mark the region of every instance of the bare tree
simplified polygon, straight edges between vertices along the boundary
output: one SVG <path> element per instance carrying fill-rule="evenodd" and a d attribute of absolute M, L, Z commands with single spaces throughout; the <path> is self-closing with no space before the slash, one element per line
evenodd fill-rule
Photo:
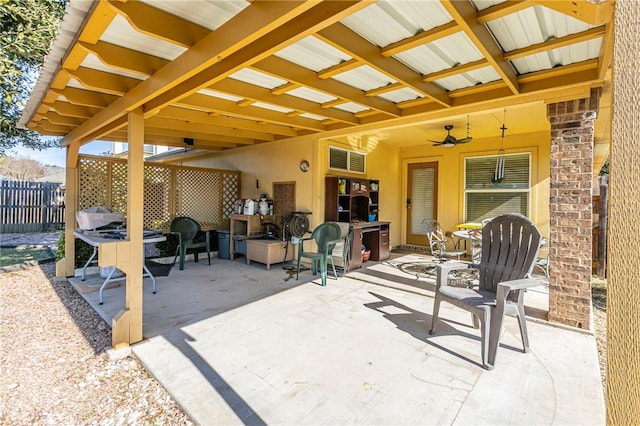
<path fill-rule="evenodd" d="M 7 156 L 0 156 L 0 175 L 13 180 L 28 181 L 32 181 L 44 176 L 45 172 L 44 166 L 40 163 L 38 161 L 26 158 Z"/>

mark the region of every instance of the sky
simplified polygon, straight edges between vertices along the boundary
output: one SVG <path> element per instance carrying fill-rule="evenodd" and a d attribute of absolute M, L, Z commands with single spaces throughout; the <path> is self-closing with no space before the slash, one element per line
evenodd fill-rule
<path fill-rule="evenodd" d="M 28 149 L 20 145 L 21 146 L 15 147 L 8 152 L 11 155 L 16 154 L 21 158 L 26 158 L 38 161 L 44 165 L 54 165 L 62 167 L 65 167 L 66 163 L 66 148 L 53 148 L 40 151 Z M 112 142 L 93 141 L 80 147 L 80 153 L 85 154 L 98 155 L 107 151 L 112 152 L 113 150 L 113 146 Z"/>

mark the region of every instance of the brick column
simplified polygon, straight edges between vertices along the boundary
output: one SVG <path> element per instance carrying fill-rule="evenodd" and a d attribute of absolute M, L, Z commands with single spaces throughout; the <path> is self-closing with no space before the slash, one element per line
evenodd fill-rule
<path fill-rule="evenodd" d="M 548 104 L 547 116 L 551 124 L 550 195 L 549 288 L 549 320 L 584 329 L 590 328 L 591 300 L 592 233 L 593 126 L 597 114 L 600 95 L 600 89 L 592 89 L 590 98 Z"/>

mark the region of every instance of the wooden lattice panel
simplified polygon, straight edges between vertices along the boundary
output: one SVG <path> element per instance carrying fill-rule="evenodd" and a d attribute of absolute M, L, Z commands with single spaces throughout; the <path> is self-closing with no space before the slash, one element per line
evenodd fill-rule
<path fill-rule="evenodd" d="M 240 189 L 240 175 L 237 173 L 223 173 L 223 189 L 222 212 L 222 217 L 224 221 L 229 221 L 231 214 L 235 213 L 234 209 L 236 201 L 239 199 Z"/>
<path fill-rule="evenodd" d="M 109 188 L 110 186 L 107 171 L 108 163 L 100 159 L 86 158 L 80 158 L 79 181 L 80 181 L 78 206 L 79 210 L 86 209 L 93 206 L 110 206 L 108 195 Z"/>
<path fill-rule="evenodd" d="M 199 168 L 194 168 L 145 163 L 144 176 L 144 226 L 149 228 L 167 230 L 172 219 L 177 216 L 183 215 L 192 217 L 205 228 L 220 228 L 228 226 L 229 216 L 233 211 L 233 207 L 240 194 L 240 172 Z M 79 208 L 83 209 L 93 206 L 103 206 L 115 212 L 126 214 L 127 208 L 127 160 L 104 157 L 80 156 Z"/>
<path fill-rule="evenodd" d="M 126 216 L 127 208 L 127 163 L 115 162 L 111 164 L 110 172 L 111 178 L 111 186 L 110 190 L 111 200 L 111 205 L 110 209 L 115 212 L 119 212 Z"/>
<path fill-rule="evenodd" d="M 192 217 L 203 226 L 210 226 L 220 222 L 221 190 L 221 182 L 219 174 L 215 173 L 207 173 L 200 170 L 185 169 L 176 171 L 176 215 L 182 215 Z"/>
<path fill-rule="evenodd" d="M 154 229 L 169 229 L 169 219 L 172 211 L 171 170 L 165 167 L 153 165 L 146 165 L 144 172 L 144 195 L 145 199 L 144 214 L 144 225 L 149 228 Z"/>

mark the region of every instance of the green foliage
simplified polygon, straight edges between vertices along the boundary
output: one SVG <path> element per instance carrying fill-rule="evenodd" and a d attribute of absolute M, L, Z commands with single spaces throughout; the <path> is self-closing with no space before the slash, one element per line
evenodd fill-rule
<path fill-rule="evenodd" d="M 66 0 L 0 0 L 0 155 L 4 155 L 5 151 L 20 144 L 28 148 L 40 150 L 59 145 L 59 139 L 41 139 L 37 133 L 30 130 L 17 128 L 16 126 L 28 99 L 39 69 L 43 62 L 57 31 L 58 25 L 64 13 Z"/>
<path fill-rule="evenodd" d="M 75 268 L 83 267 L 88 260 L 91 256 L 93 252 L 93 248 L 88 244 L 81 240 L 75 238 Z M 56 256 L 56 262 L 65 257 L 65 235 L 64 231 L 61 235 L 57 245 Z"/>
<path fill-rule="evenodd" d="M 20 246 L 15 248 L 11 247 L 4 247 L 0 249 L 0 267 L 1 267 L 19 264 L 30 261 L 37 261 L 46 259 L 50 259 L 52 254 L 48 247 L 38 246 Z"/>
<path fill-rule="evenodd" d="M 607 157 L 599 173 L 600 176 L 607 175 L 609 174 L 609 165 L 610 159 L 611 158 Z"/>

